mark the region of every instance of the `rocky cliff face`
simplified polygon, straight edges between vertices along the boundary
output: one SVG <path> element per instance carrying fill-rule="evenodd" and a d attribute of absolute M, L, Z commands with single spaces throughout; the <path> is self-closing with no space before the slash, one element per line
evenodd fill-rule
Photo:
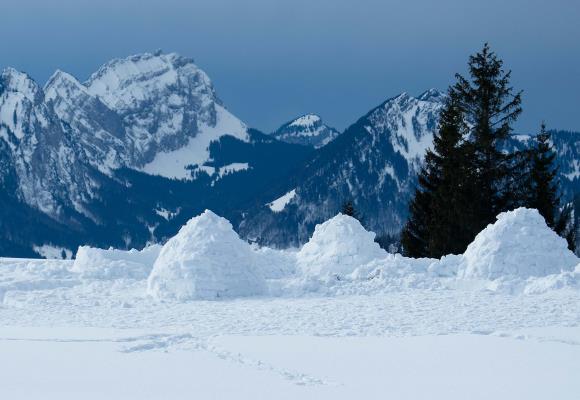
<path fill-rule="evenodd" d="M 54 109 L 45 97 L 44 91 L 27 75 L 12 69 L 5 69 L 0 76 L 0 137 L 5 143 L 3 156 L 8 159 L 18 180 L 17 195 L 27 204 L 47 214 L 59 217 L 66 206 L 80 212 L 83 202 L 92 196 L 96 178 L 93 169 L 87 165 L 83 150 L 70 126 L 60 120 Z"/>
<path fill-rule="evenodd" d="M 189 59 L 173 54 L 158 54 L 143 54 L 114 60 L 104 65 L 83 84 L 70 75 L 60 71 L 56 72 L 44 88 L 47 100 L 51 101 L 59 118 L 70 125 L 84 149 L 91 164 L 107 174 L 122 166 L 143 170 L 148 173 L 174 178 L 192 178 L 191 171 L 186 167 L 196 164 L 201 165 L 208 161 L 209 155 L 206 149 L 210 142 L 226 134 L 248 141 L 246 126 L 223 107 L 207 75 Z"/>

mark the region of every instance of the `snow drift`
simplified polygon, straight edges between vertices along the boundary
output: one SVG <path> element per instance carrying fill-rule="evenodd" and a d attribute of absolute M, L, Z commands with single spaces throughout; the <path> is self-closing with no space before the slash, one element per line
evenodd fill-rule
<path fill-rule="evenodd" d="M 324 280 L 341 280 L 347 275 L 351 274 L 358 268 L 372 261 L 387 257 L 387 253 L 374 241 L 375 233 L 365 230 L 358 220 L 347 215 L 339 214 L 329 220 L 316 226 L 311 238 L 297 254 L 297 269 L 302 272 L 306 278 L 314 278 Z"/>
<path fill-rule="evenodd" d="M 511 277 L 524 278 L 545 276 L 573 270 L 580 260 L 567 248 L 567 243 L 546 225 L 545 221 L 536 209 L 519 208 L 515 210 L 499 214 L 495 223 L 491 224 L 479 233 L 464 253 L 458 269 L 458 278 L 469 278 L 494 280 L 500 278 Z"/>
<path fill-rule="evenodd" d="M 120 279 L 124 278 L 135 279 L 144 279 L 148 276 L 161 249 L 161 245 L 151 245 L 140 251 L 133 249 L 129 251 L 110 249 L 101 249 L 88 246 L 80 246 L 77 251 L 76 258 L 71 269 L 72 271 L 80 274 L 82 278 L 91 279 Z"/>
<path fill-rule="evenodd" d="M 163 300 L 168 299 L 182 300 L 203 299 L 212 299 L 255 295 L 263 293 L 265 287 L 263 279 L 254 269 L 254 254 L 249 244 L 240 239 L 229 222 L 206 209 L 200 216 L 193 218 L 172 238 L 164 245 L 148 279 L 148 293 L 157 299 Z"/>

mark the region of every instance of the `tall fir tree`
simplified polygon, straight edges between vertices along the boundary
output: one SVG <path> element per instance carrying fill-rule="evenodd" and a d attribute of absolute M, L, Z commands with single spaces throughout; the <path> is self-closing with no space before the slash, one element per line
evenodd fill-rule
<path fill-rule="evenodd" d="M 486 43 L 481 51 L 469 58 L 469 79 L 457 74 L 455 88 L 458 94 L 465 120 L 471 124 L 469 139 L 473 145 L 471 155 L 471 178 L 478 188 L 477 194 L 472 200 L 472 206 L 476 215 L 473 221 L 476 225 L 470 228 L 477 233 L 488 224 L 493 222 L 496 216 L 516 201 L 510 186 L 511 170 L 510 156 L 501 151 L 512 130 L 512 125 L 521 113 L 521 92 L 515 93 L 510 83 L 511 71 L 504 71 L 502 62 Z"/>
<path fill-rule="evenodd" d="M 503 71 L 503 63 L 485 43 L 483 50 L 469 58 L 469 80 L 457 74 L 457 82 L 449 90 L 446 102 L 440 116 L 439 130 L 434 137 L 434 148 L 426 153 L 424 166 L 419 176 L 419 186 L 410 205 L 410 217 L 401 234 L 401 241 L 406 254 L 415 257 L 437 257 L 451 253 L 462 253 L 475 236 L 488 224 L 494 222 L 496 215 L 522 201 L 521 183 L 515 176 L 526 176 L 522 168 L 529 164 L 525 162 L 528 156 L 526 152 L 509 154 L 504 152 L 506 142 L 512 130 L 511 126 L 521 112 L 521 92 L 515 93 L 509 82 L 512 73 Z"/>

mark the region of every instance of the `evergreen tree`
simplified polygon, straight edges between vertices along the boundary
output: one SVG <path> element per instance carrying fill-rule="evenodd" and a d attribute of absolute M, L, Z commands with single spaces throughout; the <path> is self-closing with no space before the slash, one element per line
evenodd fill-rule
<path fill-rule="evenodd" d="M 532 171 L 535 148 L 526 148 L 522 150 L 517 150 L 507 154 L 508 167 L 510 172 L 509 180 L 507 182 L 506 189 L 510 194 L 509 202 L 506 202 L 505 209 L 509 210 L 521 207 L 526 207 L 530 208 L 534 200 L 534 196 L 533 191 L 534 185 L 532 177 Z"/>
<path fill-rule="evenodd" d="M 555 182 L 557 173 L 557 169 L 554 165 L 556 154 L 550 143 L 550 133 L 546 131 L 546 125 L 542 123 L 540 132 L 535 139 L 535 145 L 532 152 L 531 180 L 532 186 L 530 192 L 530 207 L 537 209 L 544 218 L 549 227 L 554 227 L 555 223 L 555 214 L 558 207 L 559 199 L 557 193 L 557 186 Z"/>
<path fill-rule="evenodd" d="M 374 242 L 375 241 L 382 249 L 392 254 L 398 253 L 401 247 L 399 235 L 388 234 L 376 235 Z"/>
<path fill-rule="evenodd" d="M 439 128 L 434 137 L 434 148 L 426 153 L 424 166 L 419 174 L 419 185 L 410 204 L 410 216 L 401 234 L 401 242 L 406 255 L 416 257 L 437 257 L 451 253 L 462 253 L 475 236 L 488 224 L 494 222 L 496 215 L 522 201 L 524 190 L 518 177 L 526 177 L 524 169 L 529 165 L 527 152 L 507 154 L 503 151 L 511 130 L 511 125 L 521 113 L 521 92 L 515 93 L 509 83 L 511 72 L 503 72 L 503 62 L 485 45 L 482 51 L 469 58 L 469 80 L 457 74 L 457 82 L 449 89 L 447 99 L 440 116 Z"/>
<path fill-rule="evenodd" d="M 418 186 L 412 199 L 409 206 L 409 217 L 401 233 L 401 243 L 404 255 L 411 257 L 420 258 L 429 256 L 429 222 L 432 214 L 431 210 L 433 186 L 430 172 L 432 169 L 429 165 L 429 161 L 427 160 L 422 168 L 418 178 Z"/>
<path fill-rule="evenodd" d="M 488 224 L 493 222 L 498 214 L 517 201 L 511 188 L 511 171 L 510 155 L 503 153 L 502 148 L 512 129 L 511 125 L 521 113 L 521 92 L 515 93 L 510 84 L 511 71 L 503 71 L 503 61 L 499 59 L 486 42 L 481 52 L 469 57 L 469 80 L 456 73 L 457 82 L 455 86 L 465 118 L 471 125 L 469 136 L 473 146 L 471 154 L 471 178 L 478 188 L 476 195 L 472 200 L 472 207 L 476 214 L 473 222 L 475 226 L 470 227 L 471 231 L 478 232 Z"/>
<path fill-rule="evenodd" d="M 573 204 L 573 231 L 571 239 L 573 240 L 571 247 L 569 241 L 569 248 L 573 251 L 580 256 L 580 193 L 576 193 L 574 197 Z"/>
<path fill-rule="evenodd" d="M 353 202 L 351 200 L 347 200 L 349 201 L 344 202 L 341 208 L 341 213 L 345 215 L 353 217 L 358 219 L 357 217 L 357 213 L 354 206 Z"/>
<path fill-rule="evenodd" d="M 472 230 L 474 217 L 471 205 L 471 201 L 477 189 L 472 182 L 470 163 L 474 146 L 465 140 L 468 129 L 463 117 L 463 111 L 460 106 L 458 93 L 452 88 L 448 92 L 447 100 L 440 114 L 439 128 L 434 136 L 433 145 L 433 150 L 427 152 L 426 159 L 432 170 L 431 175 L 433 191 L 431 198 L 431 214 L 428 222 L 429 228 L 428 253 L 430 257 L 438 258 L 446 254 L 455 254 L 462 253 L 477 233 Z"/>
<path fill-rule="evenodd" d="M 557 219 L 554 227 L 554 231 L 560 236 L 566 239 L 569 249 L 574 252 L 576 251 L 576 243 L 577 239 L 578 227 L 577 219 L 575 216 L 574 203 L 568 203 L 561 210 Z"/>

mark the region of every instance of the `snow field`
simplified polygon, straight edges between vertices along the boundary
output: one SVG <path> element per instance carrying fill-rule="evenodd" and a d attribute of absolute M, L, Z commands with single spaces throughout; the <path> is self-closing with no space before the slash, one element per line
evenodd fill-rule
<path fill-rule="evenodd" d="M 250 246 L 239 238 L 228 221 L 208 211 L 190 221 L 164 245 L 129 251 L 80 248 L 75 261 L 0 259 L 0 354 L 5 362 L 0 364 L 0 396 L 16 400 L 35 398 L 66 400 L 79 398 L 94 399 L 220 398 L 227 399 L 345 399 L 422 398 L 445 399 L 576 399 L 580 386 L 577 372 L 580 367 L 580 267 L 568 266 L 579 261 L 558 247 L 537 257 L 529 271 L 519 267 L 533 249 L 521 242 L 551 234 L 546 226 L 530 227 L 526 219 L 538 219 L 525 210 L 502 216 L 469 246 L 475 254 L 492 253 L 483 267 L 467 255 L 449 255 L 440 260 L 407 258 L 389 254 L 375 247 L 373 234 L 364 230 L 357 220 L 340 215 L 319 226 L 309 243 L 299 250 L 284 251 Z M 510 246 L 489 244 L 505 238 Z"/>
<path fill-rule="evenodd" d="M 193 397 L 207 399 L 380 399 L 467 399 L 545 399 L 576 400 L 580 384 L 577 375 L 580 364 L 580 347 L 566 343 L 562 340 L 569 335 L 579 338 L 577 331 L 562 330 L 557 336 L 549 337 L 545 329 L 530 337 L 525 330 L 499 335 L 467 335 L 396 337 L 222 336 L 190 343 L 188 348 L 162 348 L 147 351 L 143 348 L 122 348 L 139 340 L 139 336 L 123 336 L 94 332 L 78 332 L 67 340 L 54 335 L 53 329 L 38 329 L 0 330 L 0 353 L 12 362 L 0 365 L 0 381 L 3 396 L 14 400 L 39 398 L 65 400 L 82 398 L 87 399 L 184 399 Z"/>

